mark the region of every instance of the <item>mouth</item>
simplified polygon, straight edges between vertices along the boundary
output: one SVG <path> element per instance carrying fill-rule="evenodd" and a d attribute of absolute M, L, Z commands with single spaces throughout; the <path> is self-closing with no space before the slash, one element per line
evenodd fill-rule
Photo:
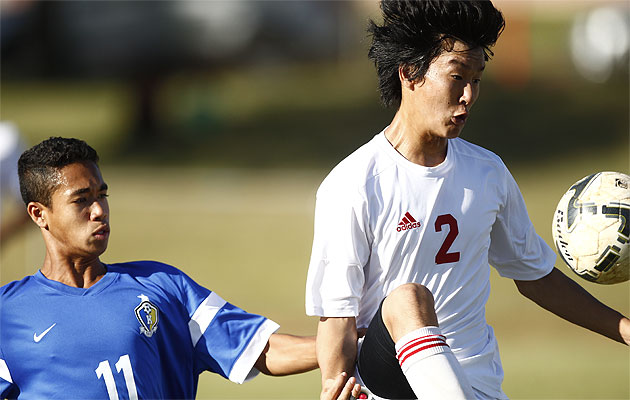
<path fill-rule="evenodd" d="M 103 225 L 91 234 L 91 235 L 97 239 L 105 239 L 109 236 L 110 230 L 109 226 L 107 225 Z"/>
<path fill-rule="evenodd" d="M 468 113 L 466 112 L 462 113 L 461 113 L 454 115 L 451 119 L 451 120 L 455 125 L 460 126 L 464 125 L 468 117 Z"/>

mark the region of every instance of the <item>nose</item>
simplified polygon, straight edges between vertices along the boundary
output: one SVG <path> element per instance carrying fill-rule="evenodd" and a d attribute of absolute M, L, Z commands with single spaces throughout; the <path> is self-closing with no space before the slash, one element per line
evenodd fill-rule
<path fill-rule="evenodd" d="M 102 201 L 94 201 L 90 209 L 90 216 L 92 220 L 97 221 L 102 221 L 106 219 L 108 215 L 108 207 L 107 200 L 103 199 Z"/>
<path fill-rule="evenodd" d="M 472 84 L 471 83 L 467 83 L 464 88 L 462 94 L 460 98 L 460 104 L 462 104 L 466 106 L 471 106 L 474 100 L 474 96 Z"/>

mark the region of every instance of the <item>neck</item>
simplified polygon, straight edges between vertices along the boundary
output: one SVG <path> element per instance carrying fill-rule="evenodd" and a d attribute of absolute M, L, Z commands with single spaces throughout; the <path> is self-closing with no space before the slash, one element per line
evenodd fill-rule
<path fill-rule="evenodd" d="M 79 257 L 65 257 L 51 254 L 48 250 L 41 270 L 42 274 L 51 280 L 57 281 L 64 284 L 72 287 L 87 288 L 91 287 L 103 277 L 107 271 L 105 265 L 101 263 L 98 257 L 83 258 Z"/>
<path fill-rule="evenodd" d="M 401 107 L 398 111 L 385 133 L 386 138 L 399 153 L 408 160 L 417 164 L 428 167 L 433 167 L 438 165 L 446 159 L 448 138 L 440 137 L 425 129 L 417 123 L 414 118 L 410 118 Z"/>

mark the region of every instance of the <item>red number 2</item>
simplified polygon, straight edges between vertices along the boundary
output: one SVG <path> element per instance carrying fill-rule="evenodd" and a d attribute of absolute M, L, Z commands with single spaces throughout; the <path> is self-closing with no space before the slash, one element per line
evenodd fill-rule
<path fill-rule="evenodd" d="M 450 263 L 459 261 L 460 257 L 460 252 L 455 252 L 449 253 L 448 251 L 450 247 L 459 233 L 457 221 L 451 214 L 439 215 L 435 222 L 435 228 L 436 232 L 442 231 L 442 225 L 449 225 L 449 231 L 441 247 L 435 257 L 436 264 Z"/>

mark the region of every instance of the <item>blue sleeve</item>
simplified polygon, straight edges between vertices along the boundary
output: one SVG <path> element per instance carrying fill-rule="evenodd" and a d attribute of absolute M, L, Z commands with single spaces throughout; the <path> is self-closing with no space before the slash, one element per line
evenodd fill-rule
<path fill-rule="evenodd" d="M 206 370 L 217 373 L 237 383 L 241 383 L 253 377 L 257 372 L 254 368 L 254 364 L 264 349 L 270 337 L 279 327 L 276 323 L 262 316 L 249 313 L 227 302 L 215 293 L 201 286 L 181 271 L 177 282 L 181 293 L 181 300 L 189 315 L 188 328 L 194 350 L 195 372 L 200 373 Z"/>
<path fill-rule="evenodd" d="M 227 302 L 212 292 L 195 311 L 189 323 L 189 327 L 195 350 L 195 356 L 199 364 L 199 369 L 216 372 L 236 383 L 242 383 L 246 380 L 251 378 L 257 373 L 253 368 L 255 363 L 264 349 L 270 337 L 278 328 L 277 324 L 261 316 L 249 313 Z"/>
<path fill-rule="evenodd" d="M 19 393 L 17 387 L 13 384 L 9 369 L 8 368 L 5 361 L 0 357 L 0 398 L 3 399 L 7 398 L 9 399 L 16 398 Z"/>
<path fill-rule="evenodd" d="M 0 342 L 0 399 L 10 399 L 17 398 L 19 391 L 17 387 L 13 382 L 10 371 L 6 362 L 5 359 L 6 358 L 2 350 L 2 345 Z M 1 288 L 0 289 L 0 312 L 4 305 L 2 298 L 8 285 Z M 0 326 L 4 325 L 2 321 L 0 321 Z M 0 317 L 2 315 L 1 311 L 0 313 Z M 0 331 L 1 334 L 1 328 Z"/>

